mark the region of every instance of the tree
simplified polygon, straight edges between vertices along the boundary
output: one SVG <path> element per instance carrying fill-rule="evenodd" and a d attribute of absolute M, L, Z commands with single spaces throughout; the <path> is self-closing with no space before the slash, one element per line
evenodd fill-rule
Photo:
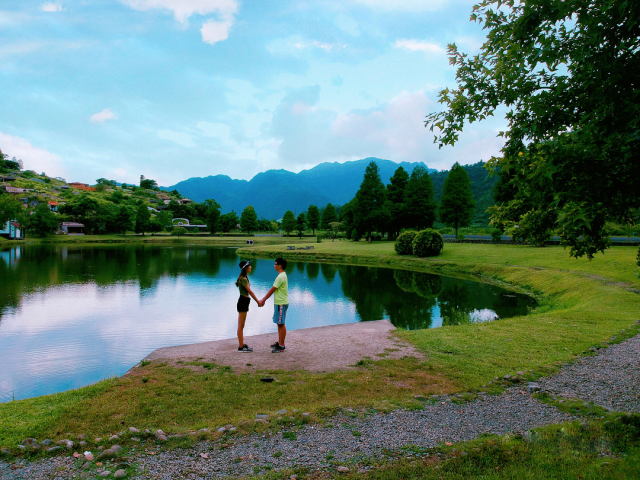
<path fill-rule="evenodd" d="M 30 228 L 38 235 L 44 237 L 52 234 L 57 231 L 59 224 L 55 214 L 51 211 L 46 203 L 41 203 L 35 208 L 35 212 L 31 217 Z"/>
<path fill-rule="evenodd" d="M 16 198 L 9 194 L 0 194 L 0 228 L 3 228 L 7 221 L 17 220 L 18 215 L 23 209 L 21 202 L 16 199 Z"/>
<path fill-rule="evenodd" d="M 333 222 L 338 220 L 338 218 L 335 207 L 331 203 L 327 204 L 322 213 L 321 226 L 322 230 L 330 230 L 330 224 Z"/>
<path fill-rule="evenodd" d="M 166 210 L 161 210 L 156 216 L 156 220 L 162 227 L 162 231 L 164 230 L 172 224 L 172 218 L 168 211 Z"/>
<path fill-rule="evenodd" d="M 416 166 L 412 172 L 406 186 L 404 195 L 405 213 L 406 222 L 404 227 L 414 227 L 420 230 L 426 228 L 432 228 L 436 215 L 436 205 L 434 197 L 433 184 L 426 168 L 421 166 Z"/>
<path fill-rule="evenodd" d="M 233 209 L 232 211 L 228 213 L 221 216 L 220 222 L 221 228 L 224 233 L 229 232 L 234 229 L 236 229 L 239 222 L 239 218 Z"/>
<path fill-rule="evenodd" d="M 444 183 L 440 209 L 440 220 L 444 223 L 455 228 L 455 235 L 458 239 L 458 226 L 467 226 L 472 222 L 475 206 L 475 202 L 472 196 L 470 179 L 465 169 L 463 169 L 457 161 L 452 167 Z"/>
<path fill-rule="evenodd" d="M 454 145 L 465 123 L 483 119 L 494 114 L 497 109 L 507 107 L 508 129 L 500 134 L 506 138 L 502 157 L 492 159 L 488 166 L 495 170 L 518 172 L 509 181 L 517 189 L 528 185 L 530 192 L 548 191 L 550 200 L 529 202 L 526 213 L 551 213 L 563 245 L 571 247 L 571 256 L 592 258 L 594 254 L 607 248 L 609 243 L 603 223 L 609 218 L 625 224 L 632 208 L 640 203 L 640 89 L 636 72 L 640 71 L 640 7 L 637 2 L 610 0 L 551 0 L 544 2 L 520 2 L 488 0 L 475 8 L 471 19 L 483 22 L 489 34 L 478 55 L 470 57 L 458 51 L 455 45 L 449 45 L 450 62 L 457 66 L 457 88 L 440 92 L 440 101 L 448 107 L 445 111 L 428 115 L 424 126 L 439 130 L 435 140 L 441 145 Z"/>
<path fill-rule="evenodd" d="M 250 205 L 243 210 L 240 218 L 240 222 L 241 230 L 249 233 L 258 229 L 258 218 L 254 208 Z"/>
<path fill-rule="evenodd" d="M 397 236 L 406 223 L 405 214 L 404 193 L 409 179 L 409 175 L 401 165 L 394 173 L 390 180 L 390 182 L 387 186 L 387 199 L 389 202 L 389 207 L 391 218 L 388 228 L 393 237 Z"/>
<path fill-rule="evenodd" d="M 357 199 L 357 206 L 354 212 L 355 223 L 360 232 L 371 234 L 374 229 L 381 231 L 386 228 L 391 218 L 391 214 L 386 199 L 386 191 L 381 179 L 378 166 L 374 161 L 371 161 L 366 168 L 363 180 L 355 198 Z"/>
<path fill-rule="evenodd" d="M 297 223 L 296 219 L 292 211 L 288 210 L 284 215 L 281 223 L 281 227 L 284 232 L 289 236 L 290 232 L 295 230 Z"/>
<path fill-rule="evenodd" d="M 298 234 L 301 239 L 304 232 L 306 223 L 306 218 L 304 212 L 301 212 L 298 216 L 296 220 L 296 226 L 298 233 Z"/>
<path fill-rule="evenodd" d="M 144 189 L 153 189 L 158 187 L 158 185 L 156 181 L 151 179 L 141 178 L 140 183 L 140 187 Z"/>
<path fill-rule="evenodd" d="M 211 199 L 207 199 L 204 203 L 206 207 L 205 216 L 206 224 L 209 231 L 212 236 L 217 232 L 220 227 L 220 206 L 215 200 Z"/>
<path fill-rule="evenodd" d="M 346 203 L 341 209 L 340 214 L 340 219 L 342 227 L 345 232 L 346 238 L 352 238 L 352 233 L 356 228 L 355 224 L 354 213 L 357 202 L 356 198 L 353 198 L 350 202 Z"/>
<path fill-rule="evenodd" d="M 320 223 L 320 212 L 317 206 L 313 205 L 310 205 L 307 212 L 307 226 L 312 229 L 312 233 L 315 237 L 315 229 L 319 227 Z"/>
<path fill-rule="evenodd" d="M 147 206 L 143 203 L 138 206 L 136 213 L 135 233 L 140 233 L 144 236 L 145 231 L 149 231 L 150 229 L 151 214 Z"/>
<path fill-rule="evenodd" d="M 124 206 L 120 206 L 114 220 L 114 227 L 116 231 L 121 233 L 124 235 L 126 231 L 131 229 L 133 224 L 133 217 L 132 213 L 127 206 L 122 205 Z"/>

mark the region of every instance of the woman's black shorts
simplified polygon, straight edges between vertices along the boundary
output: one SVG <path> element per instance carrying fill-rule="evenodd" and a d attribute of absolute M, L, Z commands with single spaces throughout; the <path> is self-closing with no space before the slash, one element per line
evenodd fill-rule
<path fill-rule="evenodd" d="M 249 310 L 250 301 L 250 297 L 241 295 L 240 296 L 237 303 L 237 312 L 241 313 L 242 312 L 248 312 Z"/>

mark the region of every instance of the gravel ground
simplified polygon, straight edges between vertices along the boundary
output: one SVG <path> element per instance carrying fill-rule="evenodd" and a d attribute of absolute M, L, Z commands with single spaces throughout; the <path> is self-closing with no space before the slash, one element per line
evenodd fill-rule
<path fill-rule="evenodd" d="M 588 402 L 592 402 L 611 410 L 626 412 L 640 412 L 640 336 L 636 336 L 619 344 L 612 345 L 605 349 L 600 349 L 595 356 L 582 358 L 573 363 L 562 368 L 559 374 L 542 379 L 538 382 L 542 389 L 551 392 L 570 397 L 576 397 Z"/>
<path fill-rule="evenodd" d="M 510 432 L 521 433 L 532 428 L 574 419 L 555 408 L 537 401 L 519 387 L 512 387 L 499 396 L 481 395 L 476 401 L 459 405 L 447 401 L 428 404 L 421 410 L 399 410 L 387 414 L 372 412 L 345 412 L 328 420 L 331 426 L 308 425 L 295 431 L 296 439 L 285 438 L 282 433 L 225 439 L 229 446 L 221 449 L 221 441 L 199 443 L 193 449 L 135 455 L 131 460 L 141 467 L 140 479 L 195 479 L 263 473 L 268 468 L 279 469 L 302 466 L 312 469 L 332 468 L 333 463 L 357 463 L 361 457 L 384 457 L 387 453 L 409 445 L 432 447 L 442 443 L 470 440 L 486 432 L 500 434 Z M 559 374 L 538 381 L 544 390 L 579 398 L 616 410 L 640 411 L 639 391 L 640 335 L 617 345 L 613 345 L 562 369 Z M 0 461 L 0 479 L 31 479 L 101 478 L 80 469 L 72 457 L 57 457 L 30 463 L 25 461 L 19 467 Z"/>

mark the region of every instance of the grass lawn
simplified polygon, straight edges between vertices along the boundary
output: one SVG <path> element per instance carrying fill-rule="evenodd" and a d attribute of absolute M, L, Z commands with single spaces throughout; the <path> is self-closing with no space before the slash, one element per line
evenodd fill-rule
<path fill-rule="evenodd" d="M 281 382 L 265 384 L 258 380 L 265 372 L 235 375 L 226 368 L 204 362 L 181 369 L 153 363 L 139 367 L 130 375 L 73 391 L 38 398 L 0 404 L 0 445 L 13 446 L 25 437 L 60 439 L 81 433 L 105 437 L 129 426 L 152 429 L 159 428 L 172 433 L 233 423 L 248 432 L 256 428 L 251 421 L 257 413 L 273 413 L 284 408 L 310 412 L 320 418 L 340 406 L 370 406 L 382 410 L 405 406 L 416 406 L 415 394 L 470 392 L 479 389 L 495 376 L 527 369 L 529 378 L 548 373 L 562 363 L 615 336 L 617 342 L 639 331 L 635 323 L 640 317 L 640 281 L 635 263 L 636 247 L 615 247 L 592 261 L 571 259 L 561 247 L 536 248 L 524 246 L 473 244 L 446 244 L 442 255 L 434 259 L 396 256 L 392 244 L 337 241 L 318 244 L 291 238 L 258 238 L 255 247 L 240 250 L 243 256 L 284 256 L 288 258 L 408 269 L 488 280 L 536 295 L 539 305 L 530 315 L 477 325 L 466 325 L 397 333 L 401 337 L 413 343 L 426 354 L 427 360 L 424 364 L 413 359 L 365 361 L 357 371 L 313 375 L 305 372 L 273 372 Z M 286 245 L 314 245 L 314 251 L 286 251 Z"/>

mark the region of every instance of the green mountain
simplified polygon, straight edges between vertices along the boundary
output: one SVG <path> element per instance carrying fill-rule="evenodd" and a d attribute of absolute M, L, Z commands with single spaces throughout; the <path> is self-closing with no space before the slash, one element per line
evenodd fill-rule
<path fill-rule="evenodd" d="M 184 196 L 200 203 L 207 199 L 214 199 L 221 205 L 223 214 L 233 210 L 239 214 L 249 205 L 253 206 L 259 217 L 270 219 L 281 218 L 287 210 L 292 210 L 296 214 L 306 210 L 312 204 L 322 208 L 329 203 L 342 206 L 353 198 L 361 184 L 366 166 L 372 161 L 377 162 L 383 183 L 387 184 L 397 168 L 401 165 L 410 174 L 417 165 L 429 168 L 422 162 L 408 163 L 410 162 L 397 163 L 387 160 L 372 157 L 364 159 L 342 163 L 324 163 L 310 169 L 295 173 L 284 170 L 271 170 L 257 174 L 250 181 L 233 179 L 225 175 L 202 177 L 194 177 L 162 189 L 170 191 L 176 189 Z M 487 224 L 488 220 L 487 208 L 493 204 L 492 190 L 498 177 L 491 178 L 483 167 L 485 162 L 479 162 L 475 164 L 463 166 L 467 171 L 471 180 L 472 192 L 477 203 L 474 223 Z M 436 199 L 439 203 L 444 182 L 448 172 L 429 169 L 434 185 Z"/>
<path fill-rule="evenodd" d="M 233 179 L 224 175 L 190 178 L 169 187 L 160 187 L 165 190 L 177 190 L 184 196 L 198 202 L 214 198 L 222 207 L 223 214 L 232 210 L 239 214 L 247 205 L 252 205 L 259 216 L 269 219 L 281 218 L 287 210 L 292 210 L 295 214 L 306 210 L 310 204 L 322 207 L 329 203 L 336 205 L 342 205 L 354 197 L 362 181 L 365 169 L 370 161 L 375 161 L 380 169 L 382 180 L 386 184 L 400 165 L 410 173 L 416 165 L 427 166 L 421 162 L 412 163 L 404 162 L 399 164 L 391 161 L 372 157 L 360 160 L 341 163 L 323 163 L 311 169 L 295 173 L 284 170 L 271 170 L 257 174 L 250 181 Z M 431 168 L 429 172 L 437 172 Z"/>

